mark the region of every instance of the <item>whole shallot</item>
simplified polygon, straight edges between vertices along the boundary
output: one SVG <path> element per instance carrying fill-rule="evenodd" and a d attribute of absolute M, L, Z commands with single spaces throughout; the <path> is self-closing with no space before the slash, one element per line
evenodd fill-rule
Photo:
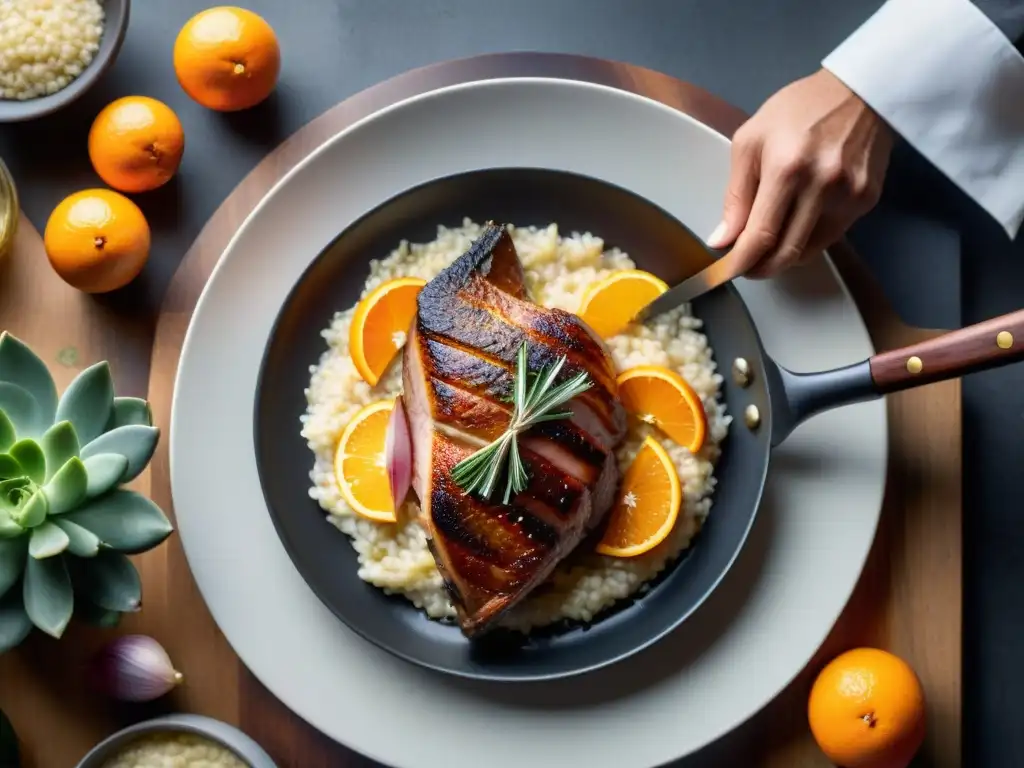
<path fill-rule="evenodd" d="M 183 681 L 183 675 L 175 669 L 165 649 L 153 638 L 143 635 L 126 635 L 114 640 L 100 650 L 92 660 L 91 675 L 93 684 L 102 691 L 117 699 L 139 702 L 152 700 L 161 697 Z"/>
<path fill-rule="evenodd" d="M 410 432 L 402 397 L 398 396 L 395 401 L 387 428 L 385 448 L 385 459 L 393 502 L 397 510 L 408 494 L 412 479 L 412 445 Z"/>

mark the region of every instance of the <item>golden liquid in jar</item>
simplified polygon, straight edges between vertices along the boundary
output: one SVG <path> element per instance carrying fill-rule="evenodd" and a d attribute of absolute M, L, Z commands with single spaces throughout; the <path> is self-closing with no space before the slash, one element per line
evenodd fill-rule
<path fill-rule="evenodd" d="M 7 256 L 12 248 L 19 217 L 19 204 L 13 179 L 4 163 L 0 159 L 0 260 Z"/>

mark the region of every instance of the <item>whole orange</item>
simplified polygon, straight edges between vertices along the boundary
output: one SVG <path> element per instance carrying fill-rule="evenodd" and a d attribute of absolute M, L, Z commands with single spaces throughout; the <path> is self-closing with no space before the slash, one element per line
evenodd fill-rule
<path fill-rule="evenodd" d="M 809 699 L 808 715 L 811 732 L 828 759 L 846 768 L 906 768 L 923 741 L 925 730 L 925 710 L 924 695 L 919 679 L 907 663 L 889 652 L 873 648 L 858 648 L 841 654 L 824 667 L 813 684 Z"/>
<path fill-rule="evenodd" d="M 272 28 L 261 16 L 241 8 L 225 6 L 207 9 L 192 17 L 180 31 L 174 46 L 174 67 L 180 85 L 193 100 L 210 109 L 221 111 L 235 111 L 252 107 L 267 98 L 276 86 L 281 62 L 279 44 Z"/>
<path fill-rule="evenodd" d="M 135 203 L 117 192 L 105 189 L 89 189 L 67 196 L 51 213 L 44 232 L 44 246 L 51 265 L 60 277 L 75 288 L 88 293 L 105 293 L 125 286 L 141 272 L 148 258 L 150 243 L 150 228 L 142 212 Z"/>
<path fill-rule="evenodd" d="M 177 115 L 165 104 L 155 99 L 142 96 L 128 96 L 116 100 L 104 108 L 95 119 L 90 130 L 88 141 L 89 157 L 96 172 L 109 186 L 124 192 L 142 192 L 156 189 L 171 179 L 178 170 L 184 150 L 184 133 Z"/>

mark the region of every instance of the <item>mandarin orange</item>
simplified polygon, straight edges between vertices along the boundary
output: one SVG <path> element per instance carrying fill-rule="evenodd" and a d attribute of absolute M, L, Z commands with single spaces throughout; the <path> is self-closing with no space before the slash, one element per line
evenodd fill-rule
<path fill-rule="evenodd" d="M 209 8 L 197 14 L 181 28 L 175 43 L 173 55 L 174 68 L 180 85 L 191 98 L 204 107 L 225 112 L 247 109 L 265 100 L 276 87 L 281 64 L 279 43 L 272 27 L 260 16 L 246 9 L 229 6 Z"/>
<path fill-rule="evenodd" d="M 827 757 L 845 768 L 906 768 L 923 741 L 925 730 L 925 704 L 923 691 L 918 677 L 907 663 L 889 652 L 874 648 L 857 648 L 841 654 L 824 667 L 813 684 L 808 703 L 808 720 L 814 737 Z"/>
<path fill-rule="evenodd" d="M 50 263 L 60 277 L 75 288 L 88 293 L 104 293 L 121 288 L 137 277 L 147 262 L 151 239 L 149 226 L 142 212 L 135 203 L 119 193 L 105 189 L 89 189 L 67 196 L 51 213 L 44 232 L 44 246 Z"/>
<path fill-rule="evenodd" d="M 142 96 L 129 96 L 114 100 L 97 115 L 90 129 L 88 140 L 88 153 L 94 169 L 105 183 L 121 192 L 136 193 L 153 190 L 168 182 L 178 170 L 184 150 L 184 132 L 177 115 L 165 104 L 155 99 Z"/>

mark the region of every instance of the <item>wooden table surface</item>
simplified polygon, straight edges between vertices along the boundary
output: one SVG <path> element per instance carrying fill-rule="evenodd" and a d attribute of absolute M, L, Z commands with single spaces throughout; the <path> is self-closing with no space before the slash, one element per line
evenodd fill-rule
<path fill-rule="evenodd" d="M 849 646 L 872 645 L 887 648 L 909 660 L 923 680 L 929 704 L 929 729 L 920 764 L 947 767 L 960 766 L 961 646 L 961 435 L 959 382 L 949 382 L 890 397 L 890 468 L 882 521 L 867 567 L 844 614 L 815 659 L 778 699 L 738 730 L 681 764 L 687 766 L 740 765 L 800 768 L 830 765 L 815 747 L 806 728 L 805 705 L 810 679 L 824 661 Z M 0 658 L 0 708 L 8 714 L 21 738 L 26 767 L 71 768 L 88 748 L 122 725 L 167 711 L 196 711 L 239 725 L 265 747 L 283 768 L 340 768 L 369 762 L 324 737 L 287 710 L 244 669 L 211 618 L 192 579 L 176 536 L 163 546 L 136 559 L 144 584 L 144 609 L 111 631 L 73 625 L 60 642 L 36 634 L 17 650 Z M 195 302 L 227 240 L 271 185 L 322 141 L 360 117 L 406 96 L 443 85 L 498 76 L 543 74 L 598 82 L 640 93 L 684 111 L 729 136 L 742 119 L 741 113 L 694 87 L 642 68 L 575 57 L 532 54 L 488 56 L 437 65 L 400 76 L 349 99 L 304 127 L 270 155 L 233 192 L 204 229 L 180 266 L 157 318 L 128 311 L 116 297 L 88 297 L 65 286 L 49 269 L 38 232 L 23 218 L 14 252 L 0 266 L 0 325 L 30 343 L 50 365 L 59 388 L 64 388 L 79 370 L 100 359 L 110 360 L 119 394 L 150 397 L 157 425 L 166 431 L 150 470 L 133 483 L 171 513 L 166 432 L 177 355 Z M 187 682 L 166 699 L 146 705 L 122 705 L 100 699 L 86 688 L 82 668 L 92 651 L 114 634 L 138 631 L 153 635 L 165 645 Z M 839 246 L 832 255 L 862 310 L 876 347 L 891 349 L 935 334 L 902 325 L 848 247 Z"/>

